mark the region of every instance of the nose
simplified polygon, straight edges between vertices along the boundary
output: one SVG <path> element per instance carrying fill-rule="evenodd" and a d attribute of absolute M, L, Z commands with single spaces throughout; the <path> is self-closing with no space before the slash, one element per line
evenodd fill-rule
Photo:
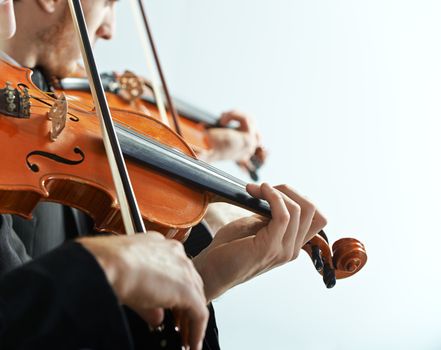
<path fill-rule="evenodd" d="M 97 37 L 107 40 L 109 40 L 113 38 L 115 27 L 115 13 L 113 3 L 112 5 L 108 10 L 101 25 L 99 27 L 96 33 Z"/>
<path fill-rule="evenodd" d="M 97 37 L 107 40 L 110 40 L 113 36 L 113 29 L 110 27 L 106 25 L 101 25 L 98 29 L 97 33 Z"/>

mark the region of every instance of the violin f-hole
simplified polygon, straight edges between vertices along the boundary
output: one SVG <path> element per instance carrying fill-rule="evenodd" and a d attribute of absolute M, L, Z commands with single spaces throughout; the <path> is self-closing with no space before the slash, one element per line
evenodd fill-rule
<path fill-rule="evenodd" d="M 52 160 L 56 162 L 68 165 L 77 165 L 82 163 L 85 159 L 85 155 L 83 151 L 79 147 L 75 147 L 73 150 L 74 153 L 79 154 L 80 159 L 76 160 L 71 160 L 60 156 L 53 153 L 42 151 L 34 151 L 29 153 L 26 158 L 26 162 L 31 171 L 35 172 L 39 172 L 40 168 L 37 163 L 30 163 L 30 158 L 34 156 L 39 156 L 47 158 Z"/>

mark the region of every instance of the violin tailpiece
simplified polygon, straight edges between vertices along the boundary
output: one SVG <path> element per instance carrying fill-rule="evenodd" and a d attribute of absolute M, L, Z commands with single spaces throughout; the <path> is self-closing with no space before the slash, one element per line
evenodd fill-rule
<path fill-rule="evenodd" d="M 18 118 L 26 119 L 30 118 L 30 106 L 31 108 L 30 96 L 27 88 L 23 87 L 21 91 L 17 88 L 13 88 L 11 82 L 6 82 L 6 86 L 2 89 L 0 89 L 0 113 L 11 117 Z"/>

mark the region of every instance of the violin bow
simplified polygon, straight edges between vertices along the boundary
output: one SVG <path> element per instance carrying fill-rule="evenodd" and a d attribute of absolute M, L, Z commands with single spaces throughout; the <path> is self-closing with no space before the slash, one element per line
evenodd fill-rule
<path fill-rule="evenodd" d="M 150 27 L 144 5 L 142 0 L 130 0 L 131 6 L 140 37 L 141 44 L 144 50 L 147 66 L 148 69 L 153 73 L 150 53 L 152 53 L 166 99 L 168 108 L 172 116 L 175 130 L 179 136 L 183 136 L 181 128 L 179 123 L 177 111 L 171 97 L 159 57 Z M 163 99 L 155 74 L 152 75 L 152 86 L 156 101 L 162 120 L 166 120 L 166 125 L 169 125 Z M 150 45 L 150 51 L 146 43 L 147 41 Z M 147 34 L 145 39 L 143 33 Z"/>
<path fill-rule="evenodd" d="M 150 43 L 150 49 L 153 55 L 158 72 L 170 112 L 172 114 L 175 130 L 179 136 L 183 136 L 178 118 L 178 114 L 172 99 L 165 77 L 150 27 L 145 8 L 145 6 L 142 0 L 130 0 L 131 6 L 140 37 L 141 44 L 144 50 L 147 64 L 147 68 L 151 71 L 152 63 L 146 41 Z M 160 90 L 154 74 L 152 74 L 152 87 L 155 98 L 161 117 L 162 121 L 166 120 L 165 124 L 169 125 L 165 110 L 164 104 Z M 257 171 L 262 165 L 262 164 L 256 152 L 250 159 L 253 169 L 247 166 L 246 169 L 253 181 L 258 181 L 259 177 Z M 146 33 L 147 40 L 145 40 L 143 33 Z"/>
<path fill-rule="evenodd" d="M 103 136 L 104 144 L 117 194 L 118 201 L 120 205 L 123 222 L 127 234 L 142 233 L 146 232 L 143 220 L 136 200 L 122 152 L 120 147 L 102 83 L 99 75 L 88 34 L 83 12 L 81 5 L 80 0 L 68 0 L 68 2 L 74 25 L 80 45 L 83 59 L 87 74 L 97 114 L 100 120 Z"/>
<path fill-rule="evenodd" d="M 120 205 L 124 226 L 127 234 L 141 233 L 146 234 L 146 230 L 144 224 L 135 196 L 130 180 L 127 169 L 116 133 L 115 127 L 112 119 L 104 90 L 97 68 L 88 34 L 83 12 L 81 5 L 80 0 L 68 0 L 69 5 L 75 28 L 79 41 L 97 114 L 100 119 L 104 143 L 116 189 L 118 201 Z M 168 336 L 167 340 L 160 340 L 167 342 L 167 349 L 182 349 L 181 337 L 176 328 L 169 325 L 168 327 L 163 327 L 165 331 L 164 336 Z M 164 321 L 170 324 L 169 318 Z"/>

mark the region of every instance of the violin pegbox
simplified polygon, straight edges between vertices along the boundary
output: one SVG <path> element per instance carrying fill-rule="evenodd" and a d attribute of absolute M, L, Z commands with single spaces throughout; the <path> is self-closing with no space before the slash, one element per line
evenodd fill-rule
<path fill-rule="evenodd" d="M 61 94 L 54 102 L 50 109 L 47 113 L 48 118 L 52 123 L 50 134 L 51 141 L 56 141 L 58 137 L 61 133 L 65 127 L 68 110 L 68 103 L 65 94 L 61 92 Z"/>
<path fill-rule="evenodd" d="M 12 87 L 12 85 L 10 82 L 6 82 L 4 89 L 0 89 L 0 113 L 9 116 L 16 118 L 26 119 L 30 119 L 30 109 L 31 105 L 29 92 L 27 88 L 23 86 L 21 90 Z"/>
<path fill-rule="evenodd" d="M 335 286 L 337 280 L 349 277 L 357 273 L 363 268 L 367 261 L 367 254 L 364 245 L 358 240 L 351 238 L 343 238 L 335 242 L 332 246 L 332 251 L 326 236 L 322 231 L 310 240 L 303 248 L 311 258 L 316 269 L 323 276 L 323 280 L 327 288 L 331 288 Z"/>

